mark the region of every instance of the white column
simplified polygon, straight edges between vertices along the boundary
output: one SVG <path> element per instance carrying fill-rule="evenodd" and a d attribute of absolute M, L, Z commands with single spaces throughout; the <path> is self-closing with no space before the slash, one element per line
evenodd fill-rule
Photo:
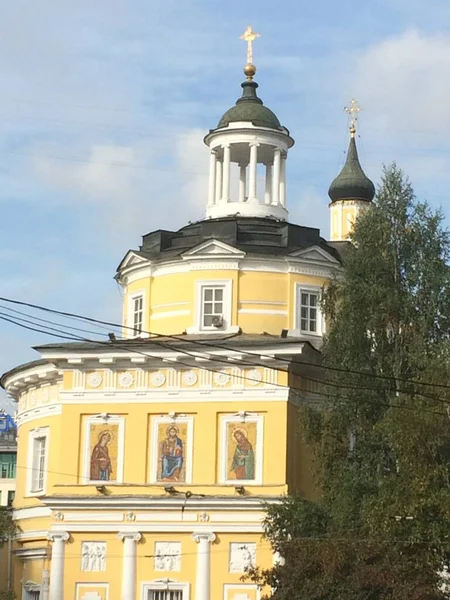
<path fill-rule="evenodd" d="M 249 189 L 248 198 L 249 202 L 258 203 L 257 194 L 257 149 L 259 144 L 255 143 L 250 143 L 250 152 L 249 175 Z"/>
<path fill-rule="evenodd" d="M 49 573 L 48 569 L 43 569 L 42 574 L 41 592 L 40 599 L 43 600 L 49 600 Z"/>
<path fill-rule="evenodd" d="M 272 205 L 278 205 L 279 203 L 280 182 L 281 160 L 281 150 L 277 148 L 274 152 L 274 159 L 272 180 Z"/>
<path fill-rule="evenodd" d="M 215 201 L 216 179 L 216 152 L 213 150 L 210 155 L 210 162 L 209 183 L 208 206 L 214 205 Z"/>
<path fill-rule="evenodd" d="M 245 202 L 246 190 L 246 165 L 240 164 L 240 169 L 239 190 L 239 200 L 240 204 Z"/>
<path fill-rule="evenodd" d="M 230 201 L 230 163 L 231 151 L 229 145 L 225 145 L 223 148 L 223 170 L 222 175 L 223 179 L 222 184 L 222 200 L 225 204 Z"/>
<path fill-rule="evenodd" d="M 265 190 L 265 204 L 268 205 L 271 203 L 272 187 L 272 165 L 267 163 L 266 168 Z"/>
<path fill-rule="evenodd" d="M 50 578 L 50 583 L 49 600 L 64 600 L 64 569 L 65 547 L 65 542 L 67 542 L 70 536 L 68 532 L 56 532 L 54 533 L 49 533 L 48 540 L 53 542 L 51 555 Z"/>
<path fill-rule="evenodd" d="M 286 206 L 286 156 L 282 156 L 281 159 L 280 180 L 279 193 L 279 200 L 280 204 L 284 207 Z"/>
<path fill-rule="evenodd" d="M 216 191 L 215 204 L 218 204 L 220 201 L 222 193 L 222 163 L 219 157 L 217 157 L 216 164 Z"/>
<path fill-rule="evenodd" d="M 122 577 L 122 589 L 120 599 L 123 600 L 136 600 L 136 556 L 137 552 L 136 547 L 137 543 L 141 538 L 141 534 L 138 532 L 119 532 L 117 536 L 120 539 L 124 541 L 124 543 Z"/>
<path fill-rule="evenodd" d="M 198 544 L 197 559 L 196 584 L 195 589 L 195 600 L 211 600 L 210 590 L 211 570 L 211 543 L 215 541 L 216 537 L 214 533 L 210 532 L 194 532 L 192 535 L 194 539 Z"/>

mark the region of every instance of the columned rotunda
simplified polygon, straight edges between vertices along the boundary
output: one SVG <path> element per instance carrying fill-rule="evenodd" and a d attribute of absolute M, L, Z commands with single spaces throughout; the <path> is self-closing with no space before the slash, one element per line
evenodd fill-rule
<path fill-rule="evenodd" d="M 20 528 L 14 541 L 13 580 L 17 597 L 26 600 L 258 600 L 263 592 L 244 577 L 251 566 L 269 567 L 278 559 L 263 536 L 264 504 L 292 491 L 310 498 L 314 494 L 311 456 L 296 423 L 298 406 L 314 397 L 321 343 L 327 327 L 320 305 L 321 288 L 341 269 L 341 256 L 358 211 L 369 207 L 375 191 L 359 165 L 353 128 L 347 162 L 330 188 L 331 242 L 323 238 L 318 229 L 288 222 L 287 156 L 295 140 L 257 95 L 251 43 L 257 36 L 249 27 L 243 37 L 250 45 L 241 97 L 204 139 L 211 153 L 209 186 L 204 190 L 205 218 L 175 231 L 158 229 L 144 235 L 140 245 L 126 253 L 114 276 L 123 290 L 123 338 L 104 341 L 58 342 L 37 347 L 38 359 L 4 373 L 0 383 L 18 403 L 18 469 L 14 515 Z"/>

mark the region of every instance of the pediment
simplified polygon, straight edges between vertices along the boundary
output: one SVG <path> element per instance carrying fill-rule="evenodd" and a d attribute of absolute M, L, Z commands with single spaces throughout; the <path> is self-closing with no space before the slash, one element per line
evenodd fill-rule
<path fill-rule="evenodd" d="M 309 262 L 318 264 L 322 264 L 326 263 L 330 265 L 340 265 L 339 261 L 329 253 L 320 246 L 314 246 L 307 248 L 296 251 L 290 254 L 289 257 L 300 259 L 305 262 Z"/>
<path fill-rule="evenodd" d="M 195 247 L 183 253 L 182 258 L 186 260 L 189 259 L 196 259 L 212 257 L 217 258 L 235 258 L 237 259 L 245 257 L 245 252 L 239 250 L 223 242 L 213 239 L 202 243 Z"/>
<path fill-rule="evenodd" d="M 119 271 L 125 268 L 136 266 L 140 264 L 148 263 L 149 262 L 147 258 L 132 250 L 129 250 L 119 265 L 117 270 Z"/>

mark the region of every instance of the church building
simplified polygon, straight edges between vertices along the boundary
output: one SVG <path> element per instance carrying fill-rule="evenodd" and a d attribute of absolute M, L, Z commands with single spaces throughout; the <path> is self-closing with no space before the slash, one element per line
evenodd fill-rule
<path fill-rule="evenodd" d="M 310 497 L 314 494 L 311 458 L 298 430 L 297 407 L 314 396 L 322 338 L 327 328 L 320 304 L 321 289 L 341 269 L 341 255 L 358 212 L 371 205 L 375 188 L 360 167 L 353 120 L 346 164 L 329 189 L 331 236 L 327 242 L 317 229 L 288 222 L 288 156 L 295 139 L 259 96 L 252 56 L 253 31 L 249 27 L 244 35 L 249 50 L 241 96 L 203 139 L 210 153 L 209 185 L 205 192 L 205 218 L 175 231 L 159 229 L 145 234 L 138 248 L 127 251 L 115 274 L 123 292 L 123 339 L 51 343 L 35 348 L 40 358 L 4 373 L 0 383 L 17 402 L 18 466 L 14 513 L 19 529 L 13 545 L 13 587 L 20 600 L 258 600 L 263 592 L 243 577 L 250 566 L 270 567 L 277 559 L 263 533 L 264 504 L 292 491 Z"/>

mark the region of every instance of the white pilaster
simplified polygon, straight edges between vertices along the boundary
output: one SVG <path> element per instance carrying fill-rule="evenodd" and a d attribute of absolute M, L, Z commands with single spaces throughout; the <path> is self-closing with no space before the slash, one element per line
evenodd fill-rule
<path fill-rule="evenodd" d="M 215 205 L 219 204 L 221 198 L 222 192 L 222 163 L 219 157 L 217 157 L 216 164 L 216 192 Z"/>
<path fill-rule="evenodd" d="M 211 543 L 215 541 L 216 537 L 214 533 L 210 532 L 194 532 L 192 535 L 194 539 L 198 544 L 197 559 L 196 584 L 195 589 L 195 600 L 211 600 L 210 582 L 211 578 Z"/>
<path fill-rule="evenodd" d="M 69 538 L 69 533 L 65 532 L 59 532 L 55 533 L 49 533 L 48 540 L 53 542 L 51 555 L 50 578 L 49 600 L 64 600 L 64 570 L 65 548 L 65 544 Z"/>
<path fill-rule="evenodd" d="M 215 201 L 216 179 L 216 164 L 217 160 L 215 151 L 211 151 L 210 158 L 209 186 L 208 201 L 208 206 L 214 205 Z"/>
<path fill-rule="evenodd" d="M 272 195 L 272 205 L 279 205 L 280 186 L 281 164 L 281 150 L 277 148 L 274 152 L 273 176 Z"/>
<path fill-rule="evenodd" d="M 245 202 L 246 188 L 246 165 L 244 164 L 240 164 L 240 169 L 239 190 L 239 203 L 241 203 Z"/>
<path fill-rule="evenodd" d="M 281 159 L 280 177 L 279 196 L 279 200 L 280 204 L 284 207 L 286 206 L 286 156 L 282 154 Z"/>
<path fill-rule="evenodd" d="M 271 204 L 272 186 L 272 165 L 267 163 L 266 168 L 265 189 L 265 202 L 266 206 Z"/>
<path fill-rule="evenodd" d="M 229 145 L 225 145 L 223 148 L 223 167 L 222 178 L 223 176 L 222 185 L 222 201 L 226 203 L 230 201 L 230 170 L 231 154 L 231 150 Z"/>
<path fill-rule="evenodd" d="M 137 553 L 136 546 L 141 538 L 141 534 L 138 532 L 119 532 L 117 536 L 120 539 L 124 541 L 122 580 L 122 589 L 120 599 L 123 600 L 136 600 L 136 557 Z"/>
<path fill-rule="evenodd" d="M 250 143 L 250 152 L 249 175 L 249 186 L 248 201 L 251 203 L 258 203 L 257 194 L 257 149 L 260 144 L 254 143 Z"/>

